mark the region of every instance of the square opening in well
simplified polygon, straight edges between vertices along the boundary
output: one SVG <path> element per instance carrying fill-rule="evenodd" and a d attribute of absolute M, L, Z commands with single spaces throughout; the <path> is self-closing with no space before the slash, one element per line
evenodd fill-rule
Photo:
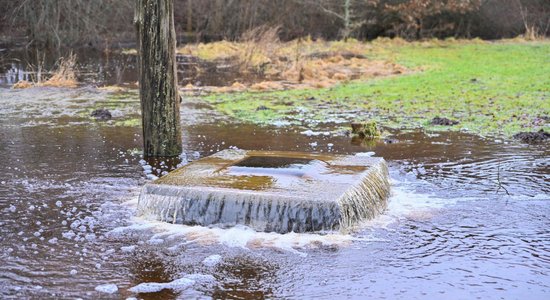
<path fill-rule="evenodd" d="M 249 156 L 244 159 L 240 161 L 232 166 L 238 167 L 259 168 L 294 168 L 309 164 L 313 161 L 313 159 L 301 158 L 288 157 L 276 156 Z"/>

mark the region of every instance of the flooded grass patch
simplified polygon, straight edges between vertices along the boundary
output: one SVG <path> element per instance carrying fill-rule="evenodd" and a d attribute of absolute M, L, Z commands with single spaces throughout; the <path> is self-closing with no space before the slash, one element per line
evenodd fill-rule
<path fill-rule="evenodd" d="M 393 62 L 380 59 L 375 59 L 367 55 L 375 47 L 371 44 L 349 39 L 347 42 L 303 39 L 280 43 L 272 29 L 247 34 L 238 42 L 223 41 L 205 44 L 191 44 L 178 49 L 179 54 L 194 56 L 206 61 L 228 62 L 235 65 L 238 72 L 255 74 L 263 82 L 250 82 L 247 87 L 250 91 L 265 91 L 330 87 L 342 82 L 346 82 L 351 80 L 393 75 L 409 72 L 406 68 Z M 208 89 L 217 92 L 239 92 L 243 90 L 242 83 L 234 82 L 235 86 L 229 81 L 225 87 Z"/>
<path fill-rule="evenodd" d="M 209 95 L 203 98 L 221 111 L 240 120 L 260 124 L 271 124 L 283 121 L 291 123 L 318 123 L 334 121 L 343 122 L 373 120 L 384 126 L 396 128 L 411 127 L 423 127 L 435 130 L 462 130 L 484 135 L 488 134 L 510 136 L 517 132 L 527 130 L 538 130 L 548 125 L 547 117 L 550 113 L 550 80 L 547 75 L 550 71 L 550 65 L 547 61 L 547 54 L 550 50 L 550 45 L 547 41 L 530 43 L 513 41 L 493 43 L 475 41 L 471 42 L 409 43 L 399 43 L 388 41 L 376 41 L 381 45 L 371 48 L 371 55 L 401 64 L 411 69 L 423 69 L 423 71 L 401 76 L 346 82 L 330 88 L 302 90 L 290 90 L 264 93 L 250 92 L 215 94 Z M 445 117 L 459 121 L 460 125 L 450 127 L 431 125 L 429 121 L 435 117 Z M 294 105 L 283 105 L 290 100 Z M 257 110 L 258 107 L 268 107 L 264 110 Z"/>
<path fill-rule="evenodd" d="M 79 124 L 96 124 L 102 126 L 110 126 L 137 127 L 141 124 L 139 98 L 136 91 L 112 92 L 90 87 L 70 88 L 37 87 L 29 89 L 1 89 L 3 106 L 0 112 L 0 117 L 16 119 L 20 123 L 14 123 L 7 126 L 37 126 L 45 124 L 56 127 L 65 126 L 73 126 Z M 97 112 L 104 112 L 110 118 L 98 117 Z"/>

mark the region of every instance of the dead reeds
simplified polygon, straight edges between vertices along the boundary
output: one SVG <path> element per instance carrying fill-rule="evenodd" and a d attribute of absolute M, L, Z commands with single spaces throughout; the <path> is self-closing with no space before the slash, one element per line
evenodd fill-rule
<path fill-rule="evenodd" d="M 76 54 L 70 53 L 67 57 L 63 57 L 58 60 L 57 67 L 49 79 L 42 83 L 42 86 L 57 87 L 69 87 L 73 88 L 77 86 L 76 73 Z"/>
<path fill-rule="evenodd" d="M 278 37 L 278 27 L 259 27 L 244 34 L 238 42 L 223 41 L 206 44 L 187 45 L 182 48 L 178 49 L 178 53 L 190 55 L 209 61 L 220 61 L 238 64 L 238 70 L 242 73 L 254 73 L 264 81 L 249 85 L 248 89 L 255 91 L 261 91 L 278 90 L 292 88 L 320 88 L 329 87 L 339 83 L 344 83 L 351 80 L 393 75 L 405 73 L 407 69 L 392 62 L 370 59 L 366 55 L 373 48 L 372 44 L 361 42 L 351 39 L 344 41 L 335 41 L 313 40 L 309 38 L 303 38 L 288 42 L 281 42 Z M 240 84 L 234 91 L 231 86 L 212 88 L 217 92 L 243 91 Z"/>
<path fill-rule="evenodd" d="M 51 75 L 47 80 L 43 81 L 43 63 L 38 63 L 37 66 L 30 66 L 29 68 L 32 72 L 34 76 L 31 77 L 32 81 L 23 80 L 18 82 L 13 85 L 13 89 L 19 89 L 35 87 L 55 87 L 74 88 L 78 86 L 78 82 L 76 76 L 76 55 L 72 53 L 65 57 L 62 57 L 57 61 L 55 69 L 50 73 Z"/>

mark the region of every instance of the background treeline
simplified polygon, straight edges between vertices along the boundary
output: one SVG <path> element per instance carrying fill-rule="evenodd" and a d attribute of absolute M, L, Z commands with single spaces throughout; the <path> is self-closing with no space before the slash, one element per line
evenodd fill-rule
<path fill-rule="evenodd" d="M 522 34 L 529 38 L 548 36 L 550 29 L 550 0 L 174 0 L 176 28 L 180 41 L 207 41 L 223 39 L 236 40 L 246 32 L 260 26 L 279 27 L 280 40 L 288 40 L 308 35 L 313 38 L 336 39 L 351 37 L 359 39 L 373 39 L 381 36 L 411 39 L 456 37 L 461 38 L 479 37 L 485 39 L 493 39 L 514 37 Z M 0 37 L 4 43 L 16 42 L 44 47 L 79 46 L 101 47 L 112 46 L 126 46 L 133 42 L 135 36 L 133 22 L 134 0 L 0 0 L 1 15 L 0 20 Z"/>

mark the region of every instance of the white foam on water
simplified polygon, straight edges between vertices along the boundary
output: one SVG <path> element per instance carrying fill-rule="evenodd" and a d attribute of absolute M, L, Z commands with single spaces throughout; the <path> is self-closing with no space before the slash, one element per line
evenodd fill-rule
<path fill-rule="evenodd" d="M 550 194 L 546 193 L 545 194 L 541 193 L 533 196 L 521 195 L 519 195 L 505 196 L 505 199 L 517 201 L 521 201 L 540 200 L 550 200 Z"/>
<path fill-rule="evenodd" d="M 133 231 L 141 231 L 150 229 L 154 227 L 155 225 L 151 223 L 139 222 L 141 223 L 135 223 L 131 225 L 127 226 L 119 227 L 115 228 L 107 233 L 109 235 L 115 235 L 124 234 Z"/>
<path fill-rule="evenodd" d="M 207 266 L 208 267 L 213 267 L 217 265 L 222 262 L 223 259 L 221 255 L 214 254 L 216 255 L 211 255 L 207 257 L 202 261 L 203 265 Z"/>
<path fill-rule="evenodd" d="M 127 290 L 131 292 L 138 293 L 151 293 L 158 292 L 164 289 L 171 289 L 175 291 L 182 291 L 189 288 L 194 285 L 198 283 L 205 283 L 214 282 L 215 278 L 211 275 L 197 274 L 190 274 L 181 278 L 174 280 L 170 282 L 163 283 L 153 282 L 148 282 L 139 284 Z"/>
<path fill-rule="evenodd" d="M 395 178 L 392 178 L 391 183 L 392 184 L 391 195 L 388 201 L 388 206 L 384 213 L 372 220 L 365 222 L 361 225 L 370 228 L 381 228 L 388 229 L 389 226 L 398 222 L 403 219 L 428 220 L 438 215 L 441 209 L 455 205 L 459 202 L 466 201 L 479 200 L 479 198 L 467 197 L 443 198 L 436 196 L 436 193 L 422 193 L 414 191 L 416 186 L 409 182 L 396 180 Z"/>
<path fill-rule="evenodd" d="M 130 245 L 132 246 L 126 246 L 120 247 L 120 250 L 123 252 L 129 253 L 134 251 L 136 247 L 135 245 Z"/>
<path fill-rule="evenodd" d="M 356 153 L 355 156 L 362 157 L 371 157 L 375 155 L 375 152 L 358 152 L 360 153 Z"/>
<path fill-rule="evenodd" d="M 118 290 L 118 289 L 117 285 L 113 284 L 102 284 L 104 285 L 99 285 L 95 287 L 95 290 L 102 293 L 112 294 L 117 292 Z"/>
<path fill-rule="evenodd" d="M 147 220 L 137 217 L 132 220 L 133 224 L 129 226 L 116 228 L 107 234 L 112 235 L 124 235 L 132 231 L 149 230 L 153 232 L 149 238 L 149 240 L 153 241 L 161 239 L 168 241 L 181 240 L 183 244 L 188 244 L 193 243 L 201 245 L 209 245 L 220 244 L 230 247 L 236 247 L 246 249 L 275 248 L 293 253 L 302 256 L 308 256 L 302 250 L 310 248 L 317 248 L 321 246 L 341 247 L 349 245 L 354 241 L 372 241 L 366 238 L 360 238 L 349 235 L 337 233 L 289 233 L 283 234 L 271 232 L 258 232 L 248 227 L 240 225 L 228 229 L 213 227 L 192 226 Z"/>
<path fill-rule="evenodd" d="M 319 135 L 329 136 L 330 134 L 330 132 L 319 132 L 313 131 L 309 129 L 308 130 L 300 132 L 302 135 L 311 136 L 321 136 Z"/>

